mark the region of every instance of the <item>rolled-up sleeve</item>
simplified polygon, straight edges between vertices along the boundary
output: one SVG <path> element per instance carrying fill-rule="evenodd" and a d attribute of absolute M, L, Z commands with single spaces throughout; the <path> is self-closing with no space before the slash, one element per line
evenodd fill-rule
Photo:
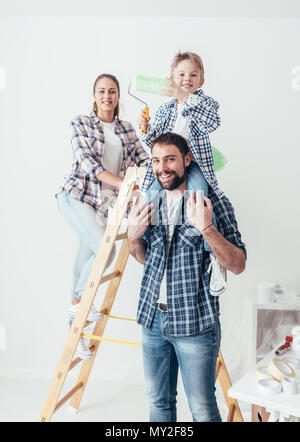
<path fill-rule="evenodd" d="M 247 259 L 247 253 L 245 245 L 242 241 L 234 211 L 234 209 L 228 198 L 226 196 L 218 197 L 209 185 L 208 196 L 211 200 L 213 207 L 213 213 L 215 214 L 217 223 L 217 227 L 221 234 L 229 241 L 233 244 L 241 249 Z"/>
<path fill-rule="evenodd" d="M 130 143 L 127 148 L 127 152 L 130 156 L 134 164 L 139 167 L 143 167 L 148 165 L 150 161 L 150 158 L 137 135 L 136 131 L 131 123 L 127 123 L 128 127 L 126 131 L 130 141 Z"/>
<path fill-rule="evenodd" d="M 75 120 L 71 120 L 71 142 L 74 155 L 76 160 L 85 173 L 91 178 L 94 178 L 105 170 L 101 163 L 93 155 L 93 153 L 89 144 L 88 137 L 79 121 Z M 98 139 L 93 142 L 97 143 Z"/>
<path fill-rule="evenodd" d="M 202 132 L 209 133 L 217 129 L 221 125 L 221 120 L 218 112 L 219 108 L 218 102 L 206 95 L 205 95 L 201 89 L 197 94 L 190 94 L 188 99 L 187 104 L 190 114 L 194 121 L 196 121 L 199 127 Z"/>

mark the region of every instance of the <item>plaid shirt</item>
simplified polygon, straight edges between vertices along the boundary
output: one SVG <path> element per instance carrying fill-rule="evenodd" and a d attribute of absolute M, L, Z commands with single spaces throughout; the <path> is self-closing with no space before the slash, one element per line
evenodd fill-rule
<path fill-rule="evenodd" d="M 105 143 L 103 131 L 103 127 L 101 121 L 93 111 L 89 116 L 79 116 L 71 121 L 71 125 L 72 135 L 71 142 L 73 150 L 73 162 L 71 171 L 65 175 L 65 181 L 59 190 L 69 193 L 75 198 L 92 207 L 98 212 L 103 214 L 107 214 L 108 206 L 114 204 L 118 193 L 117 191 L 109 192 L 101 192 L 100 183 L 96 176 L 105 170 L 101 163 Z M 123 148 L 123 159 L 119 175 L 122 179 L 125 176 L 127 168 L 134 165 L 141 166 L 146 166 L 149 162 L 149 157 L 138 138 L 136 133 L 131 123 L 124 121 L 116 120 L 115 129 L 115 134 L 120 138 Z"/>
<path fill-rule="evenodd" d="M 177 221 L 169 248 L 169 253 L 166 257 L 166 248 L 167 230 L 165 198 L 158 197 L 158 209 L 155 222 L 150 225 L 141 239 L 146 246 L 146 257 L 140 293 L 137 316 L 137 322 L 144 327 L 150 327 L 156 310 L 156 304 L 159 294 L 164 271 L 166 268 L 168 317 L 169 333 L 173 336 L 187 336 L 196 334 L 210 327 L 215 323 L 215 319 L 219 314 L 219 298 L 211 295 L 209 289 L 209 275 L 207 271 L 210 261 L 208 252 L 204 250 L 204 242 L 203 237 L 197 229 L 190 224 L 185 215 L 185 204 L 188 194 L 182 199 L 177 214 Z M 208 197 L 211 199 L 219 231 L 226 239 L 241 249 L 246 256 L 246 250 L 239 231 L 233 208 L 226 196 L 219 198 L 214 190 L 209 187 Z M 164 194 L 163 190 L 160 195 Z"/>
<path fill-rule="evenodd" d="M 190 95 L 187 105 L 183 110 L 182 116 L 188 116 L 190 133 L 188 142 L 195 159 L 208 183 L 215 191 L 218 196 L 224 196 L 223 192 L 219 189 L 214 170 L 214 164 L 211 145 L 208 134 L 216 129 L 220 124 L 220 118 L 218 114 L 219 105 L 216 101 L 204 94 L 204 92 L 199 88 L 195 93 Z M 176 99 L 173 99 L 166 103 L 160 106 L 156 113 L 153 125 L 149 125 L 147 133 L 141 136 L 141 139 L 150 149 L 153 142 L 160 134 L 173 131 L 177 117 L 177 110 Z M 148 190 L 155 177 L 152 170 L 152 160 L 148 167 L 143 184 L 142 189 L 144 191 Z"/>

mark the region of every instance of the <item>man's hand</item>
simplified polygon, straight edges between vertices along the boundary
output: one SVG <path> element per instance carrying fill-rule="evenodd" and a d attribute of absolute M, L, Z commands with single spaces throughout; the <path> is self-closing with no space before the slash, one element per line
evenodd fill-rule
<path fill-rule="evenodd" d="M 176 98 L 179 102 L 185 103 L 188 101 L 189 93 L 185 91 L 179 86 L 170 78 L 167 78 L 163 90 L 164 95 Z"/>
<path fill-rule="evenodd" d="M 128 218 L 128 233 L 127 231 L 129 241 L 135 241 L 143 235 L 147 229 L 150 223 L 155 210 L 153 208 L 153 204 L 148 205 L 147 202 L 143 202 L 143 203 L 133 208 Z"/>
<path fill-rule="evenodd" d="M 212 217 L 213 209 L 211 201 L 207 198 L 202 196 L 202 191 L 198 191 L 195 198 L 195 192 L 192 193 L 187 202 L 187 216 L 192 225 L 194 225 L 200 232 L 212 223 Z M 206 206 L 203 204 L 205 200 Z"/>
<path fill-rule="evenodd" d="M 130 254 L 133 255 L 136 260 L 142 264 L 146 263 L 145 262 L 146 254 L 146 248 L 145 244 L 141 241 L 140 237 L 144 234 L 150 223 L 152 217 L 154 213 L 153 204 L 148 205 L 147 201 L 132 209 L 128 218 L 128 228 L 127 232 L 129 247 Z"/>
<path fill-rule="evenodd" d="M 210 248 L 211 248 L 220 264 L 225 268 L 229 270 L 236 275 L 245 270 L 245 256 L 242 250 L 229 241 L 218 231 L 216 227 L 212 225 L 209 229 L 205 229 L 212 224 L 212 218 L 213 208 L 210 199 L 204 197 L 204 202 L 202 199 L 202 192 L 197 190 L 197 197 L 195 200 L 195 194 L 193 191 L 187 202 L 187 216 L 191 223 L 202 233 Z M 205 200 L 206 206 L 203 205 Z"/>

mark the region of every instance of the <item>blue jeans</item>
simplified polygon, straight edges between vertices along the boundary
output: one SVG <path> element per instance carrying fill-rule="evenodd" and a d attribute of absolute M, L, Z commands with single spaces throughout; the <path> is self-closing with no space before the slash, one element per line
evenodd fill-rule
<path fill-rule="evenodd" d="M 80 300 L 93 265 L 95 257 L 98 251 L 100 244 L 105 232 L 106 226 L 98 223 L 96 219 L 96 213 L 94 209 L 81 202 L 65 192 L 62 192 L 56 195 L 59 210 L 78 237 L 78 248 L 73 268 L 73 273 L 72 296 L 79 300 Z M 115 255 L 115 247 L 111 254 L 108 265 L 110 265 Z"/>
<path fill-rule="evenodd" d="M 168 332 L 168 312 L 161 312 L 157 308 L 153 322 L 150 328 L 143 327 L 142 340 L 144 371 L 148 389 L 147 390 L 150 406 L 150 422 L 176 422 L 176 403 L 178 368 L 180 368 L 183 383 L 194 422 L 220 422 L 221 420 L 215 396 L 215 379 L 216 363 L 219 351 L 221 338 L 220 325 L 217 317 L 215 325 L 206 330 L 195 335 L 183 337 L 170 336 Z"/>
<path fill-rule="evenodd" d="M 198 190 L 202 190 L 202 194 L 206 197 L 208 196 L 208 184 L 200 168 L 196 162 L 192 161 L 190 165 L 187 169 L 187 190 L 192 190 L 196 191 Z M 156 196 L 161 189 L 160 184 L 156 178 L 149 188 L 147 192 L 147 198 L 148 202 L 152 201 Z M 204 247 L 206 251 L 212 252 L 205 239 L 204 242 Z M 214 213 L 212 216 L 212 222 L 216 227 L 216 221 Z"/>

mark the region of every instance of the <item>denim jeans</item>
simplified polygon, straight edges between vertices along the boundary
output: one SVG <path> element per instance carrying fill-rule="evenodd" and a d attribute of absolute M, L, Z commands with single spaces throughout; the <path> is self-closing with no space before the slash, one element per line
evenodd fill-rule
<path fill-rule="evenodd" d="M 96 219 L 96 213 L 94 209 L 81 202 L 65 192 L 62 192 L 56 195 L 59 210 L 78 237 L 78 248 L 73 268 L 73 273 L 72 296 L 80 300 L 82 295 L 94 262 L 95 257 L 98 251 L 100 244 L 105 232 L 106 226 L 98 223 Z M 108 265 L 110 265 L 115 255 L 115 247 L 111 254 Z"/>
<path fill-rule="evenodd" d="M 192 161 L 190 165 L 187 169 L 187 190 L 192 191 L 202 190 L 203 195 L 206 197 L 208 196 L 208 184 L 198 164 Z M 149 188 L 147 192 L 147 198 L 148 202 L 152 201 L 156 196 L 161 189 L 160 184 L 156 178 Z M 204 239 L 204 247 L 206 251 L 212 252 L 209 246 Z M 212 216 L 212 222 L 216 227 L 216 221 L 214 213 Z"/>
<path fill-rule="evenodd" d="M 161 312 L 157 308 L 153 322 L 150 328 L 143 328 L 142 338 L 143 362 L 150 408 L 150 422 L 176 422 L 177 415 L 176 410 L 176 403 L 178 368 L 180 368 L 181 376 L 194 422 L 220 422 L 221 420 L 215 396 L 215 379 L 216 363 L 219 351 L 221 336 L 219 321 L 216 317 L 216 324 L 208 329 L 195 335 L 182 337 L 170 336 L 168 332 L 168 312 Z"/>

